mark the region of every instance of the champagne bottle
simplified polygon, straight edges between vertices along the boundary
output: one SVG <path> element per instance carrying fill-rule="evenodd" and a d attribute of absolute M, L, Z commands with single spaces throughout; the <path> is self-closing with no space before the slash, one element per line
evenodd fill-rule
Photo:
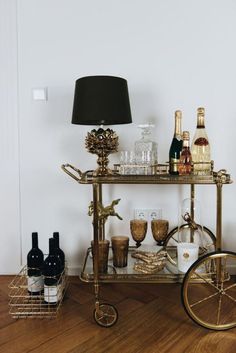
<path fill-rule="evenodd" d="M 49 242 L 49 254 L 47 258 L 45 259 L 43 268 L 44 282 L 44 301 L 49 304 L 57 304 L 60 299 L 61 296 L 60 291 L 60 278 L 61 270 L 62 266 L 61 261 L 56 254 L 55 243 L 55 239 L 50 237 Z"/>
<path fill-rule="evenodd" d="M 183 134 L 183 147 L 180 155 L 180 159 L 178 169 L 179 175 L 188 175 L 192 173 L 192 158 L 189 145 L 190 135 L 188 131 L 184 131 Z"/>
<path fill-rule="evenodd" d="M 199 175 L 206 175 L 210 174 L 211 170 L 211 159 L 210 146 L 207 134 L 205 128 L 205 112 L 204 108 L 198 108 L 197 111 L 197 125 L 195 134 L 192 143 L 191 148 L 191 152 L 193 161 L 194 169 L 194 174 Z"/>
<path fill-rule="evenodd" d="M 32 248 L 27 255 L 27 274 L 28 274 L 27 278 L 28 292 L 32 295 L 38 295 L 42 293 L 43 289 L 43 277 L 42 273 L 44 257 L 43 253 L 38 247 L 38 233 L 33 231 L 32 236 Z"/>
<path fill-rule="evenodd" d="M 62 267 L 61 270 L 61 274 L 64 270 L 65 266 L 65 255 L 63 251 L 60 247 L 59 242 L 59 232 L 55 232 L 53 233 L 53 237 L 55 240 L 55 250 L 56 254 L 60 260 L 61 262 Z"/>
<path fill-rule="evenodd" d="M 182 151 L 183 140 L 182 137 L 182 130 L 181 126 L 182 120 L 182 112 L 178 109 L 175 113 L 175 127 L 174 134 L 170 148 L 169 153 L 169 173 L 174 175 L 178 175 L 179 174 L 178 169 L 178 165 L 181 151 Z"/>

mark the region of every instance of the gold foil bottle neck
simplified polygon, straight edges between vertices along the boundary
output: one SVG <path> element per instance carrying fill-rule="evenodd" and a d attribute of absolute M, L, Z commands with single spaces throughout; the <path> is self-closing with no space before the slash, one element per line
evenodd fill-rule
<path fill-rule="evenodd" d="M 183 118 L 182 117 L 182 111 L 181 110 L 177 110 L 176 112 L 175 110 L 175 117 L 179 119 Z"/>
<path fill-rule="evenodd" d="M 197 110 L 197 127 L 202 128 L 206 127 L 205 126 L 205 120 L 204 122 L 205 116 L 205 109 L 203 107 L 199 107 Z"/>
<path fill-rule="evenodd" d="M 203 107 L 199 107 L 197 110 L 197 114 L 198 116 L 201 115 L 205 116 L 205 108 Z"/>
<path fill-rule="evenodd" d="M 179 140 L 183 139 L 182 138 L 182 111 L 178 110 L 176 111 L 175 112 L 175 129 L 174 136 Z"/>

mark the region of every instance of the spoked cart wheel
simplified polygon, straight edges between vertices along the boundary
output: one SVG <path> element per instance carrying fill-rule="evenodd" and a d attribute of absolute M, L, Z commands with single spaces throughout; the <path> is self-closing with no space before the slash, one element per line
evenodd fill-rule
<path fill-rule="evenodd" d="M 101 303 L 94 311 L 94 318 L 97 324 L 103 327 L 110 327 L 114 325 L 117 322 L 118 318 L 118 314 L 117 310 L 113 305 L 105 303 Z"/>
<path fill-rule="evenodd" d="M 203 327 L 214 330 L 226 330 L 236 326 L 236 276 L 235 272 L 236 264 L 236 253 L 228 251 L 221 251 L 208 254 L 199 259 L 190 267 L 185 276 L 182 285 L 182 302 L 187 313 L 192 320 Z"/>
<path fill-rule="evenodd" d="M 168 261 L 169 260 L 173 265 L 177 265 L 177 254 L 178 234 L 178 227 L 176 227 L 170 231 L 166 238 L 164 244 L 165 249 L 166 247 Z M 212 231 L 206 227 L 204 225 L 202 228 L 202 235 L 201 239 L 202 243 L 202 246 L 200 246 L 200 256 L 202 256 L 206 254 L 207 253 L 212 252 L 215 250 L 216 238 Z M 180 230 L 180 231 L 184 231 L 190 228 L 190 225 L 188 223 L 181 225 Z M 201 229 L 201 225 L 197 225 L 199 229 Z"/>

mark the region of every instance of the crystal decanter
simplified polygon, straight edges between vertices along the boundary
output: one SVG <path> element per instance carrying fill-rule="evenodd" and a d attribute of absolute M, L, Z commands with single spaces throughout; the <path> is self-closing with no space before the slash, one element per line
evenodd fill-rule
<path fill-rule="evenodd" d="M 136 164 L 141 165 L 148 167 L 149 167 L 153 166 L 157 164 L 158 156 L 158 147 L 156 142 L 152 141 L 151 136 L 151 129 L 155 126 L 152 124 L 142 124 L 137 126 L 141 129 L 142 129 L 142 135 L 141 139 L 135 142 L 135 154 Z M 146 172 L 148 173 L 146 174 L 151 174 L 151 170 Z"/>

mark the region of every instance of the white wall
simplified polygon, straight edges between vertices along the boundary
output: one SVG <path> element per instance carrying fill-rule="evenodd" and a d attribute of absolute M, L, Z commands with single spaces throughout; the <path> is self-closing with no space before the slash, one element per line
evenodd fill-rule
<path fill-rule="evenodd" d="M 70 162 L 83 170 L 94 168 L 96 158 L 85 151 L 84 138 L 89 127 L 70 125 L 75 80 L 84 75 L 105 74 L 121 76 L 128 80 L 133 120 L 133 125 L 114 127 L 120 137 L 120 149 L 130 148 L 139 136 L 136 124 L 149 121 L 155 122 L 154 138 L 159 143 L 159 161 L 166 161 L 174 127 L 173 114 L 176 109 L 183 110 L 183 127 L 193 135 L 195 128 L 197 106 L 206 107 L 206 125 L 212 148 L 212 157 L 215 161 L 215 169 L 225 168 L 234 176 L 236 172 L 234 149 L 236 108 L 235 104 L 236 58 L 235 38 L 236 28 L 236 3 L 232 0 L 198 0 L 168 0 L 124 1 L 104 0 L 96 1 L 68 0 L 19 0 L 18 5 L 18 55 L 19 89 L 20 182 L 23 260 L 30 246 L 30 233 L 37 230 L 40 235 L 40 247 L 47 252 L 48 238 L 54 230 L 60 230 L 62 246 L 66 253 L 72 271 L 77 269 L 81 264 L 84 252 L 92 237 L 91 219 L 87 215 L 87 206 L 91 200 L 92 192 L 89 186 L 79 185 L 60 171 L 60 164 Z M 133 208 L 138 207 L 148 208 L 161 207 L 165 218 L 169 219 L 172 226 L 176 225 L 179 201 L 188 195 L 188 188 L 172 186 L 117 186 L 113 188 L 105 186 L 104 203 L 118 197 L 122 199 L 117 209 L 124 218 L 123 222 L 115 219 L 107 224 L 108 239 L 111 234 L 129 234 L 129 221 L 133 216 Z M 224 186 L 224 247 L 236 251 L 236 226 L 234 207 L 236 188 L 235 184 Z M 205 225 L 215 229 L 215 187 L 197 187 L 204 214 L 202 218 Z M 32 100 L 31 92 L 33 87 L 48 87 L 48 102 L 37 102 Z M 112 156 L 112 161 L 116 161 L 118 156 Z M 147 240 L 153 242 L 150 233 Z"/>
<path fill-rule="evenodd" d="M 18 128 L 17 111 L 18 107 L 17 100 L 17 33 L 16 10 L 16 0 L 4 1 L 0 0 L 0 175 L 0 239 L 1 243 L 0 250 L 0 274 L 13 273 L 19 270 L 21 261 L 21 244 L 20 221 L 19 196 L 19 169 L 18 136 Z"/>

